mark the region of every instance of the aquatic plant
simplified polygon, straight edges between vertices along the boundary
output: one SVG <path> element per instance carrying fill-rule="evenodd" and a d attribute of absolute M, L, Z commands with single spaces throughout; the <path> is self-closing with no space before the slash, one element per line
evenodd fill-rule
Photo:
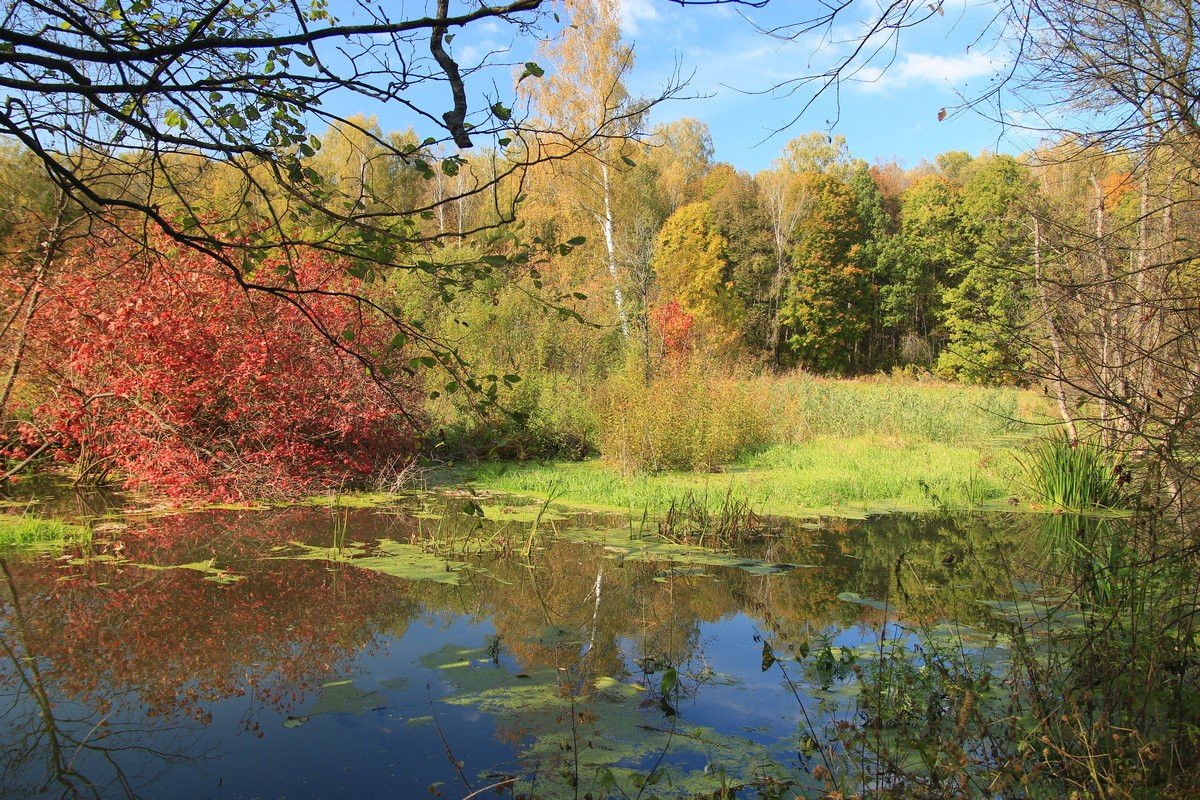
<path fill-rule="evenodd" d="M 1123 508 L 1125 504 L 1122 492 L 1124 469 L 1113 456 L 1097 445 L 1086 441 L 1072 441 L 1065 432 L 1042 440 L 1032 447 L 1022 463 L 1030 490 L 1045 503 L 1057 509 L 1076 511 Z"/>
<path fill-rule="evenodd" d="M 46 518 L 34 515 L 21 515 L 0 513 L 0 546 L 31 546 L 84 540 L 90 535 L 86 528 L 70 524 L 58 519 Z"/>

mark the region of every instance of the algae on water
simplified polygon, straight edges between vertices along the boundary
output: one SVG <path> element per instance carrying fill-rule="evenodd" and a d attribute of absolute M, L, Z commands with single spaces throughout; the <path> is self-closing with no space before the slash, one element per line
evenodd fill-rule
<path fill-rule="evenodd" d="M 740 786 L 751 783 L 768 773 L 782 773 L 777 752 L 761 743 L 735 735 L 723 734 L 710 727 L 690 724 L 664 712 L 659 702 L 647 701 L 653 690 L 606 675 L 579 682 L 551 668 L 517 676 L 492 661 L 487 651 L 449 645 L 422 658 L 423 665 L 436 671 L 455 691 L 441 702 L 473 708 L 492 717 L 498 726 L 526 732 L 521 758 L 533 772 L 526 777 L 535 783 L 537 796 L 546 800 L 564 800 L 585 795 L 583 787 L 614 780 L 623 787 L 635 787 L 655 770 L 655 797 L 703 797 L 721 788 L 721 779 Z M 672 764 L 658 763 L 663 752 L 670 752 Z M 772 774 L 788 781 L 796 776 Z"/>
<path fill-rule="evenodd" d="M 381 538 L 375 546 L 368 549 L 360 543 L 352 542 L 342 547 L 320 547 L 293 542 L 268 559 L 327 561 L 347 564 L 353 567 L 412 581 L 430 581 L 448 584 L 459 584 L 461 571 L 468 565 L 464 562 L 450 561 L 432 554 L 418 546 Z"/>
<path fill-rule="evenodd" d="M 706 566 L 735 568 L 756 575 L 769 575 L 789 572 L 798 568 L 812 566 L 787 563 L 774 563 L 698 546 L 674 542 L 661 537 L 649 535 L 635 538 L 626 530 L 592 530 L 576 528 L 558 532 L 558 537 L 572 542 L 602 544 L 612 557 L 621 560 L 645 561 L 650 562 L 660 561 L 697 567 Z"/>

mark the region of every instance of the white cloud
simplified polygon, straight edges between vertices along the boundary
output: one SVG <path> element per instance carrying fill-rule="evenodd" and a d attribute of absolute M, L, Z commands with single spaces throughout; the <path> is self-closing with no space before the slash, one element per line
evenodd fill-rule
<path fill-rule="evenodd" d="M 660 19 L 660 14 L 653 0 L 619 0 L 621 25 L 622 32 L 629 37 L 637 35 L 642 24 L 648 22 L 654 23 Z"/>
<path fill-rule="evenodd" d="M 855 72 L 853 79 L 859 89 L 865 92 L 876 92 L 899 89 L 921 84 L 960 86 L 970 79 L 992 75 L 1004 66 L 1003 62 L 982 53 L 968 53 L 956 56 L 950 56 L 925 53 L 905 53 L 897 58 L 895 62 L 885 67 L 870 65 L 862 67 Z"/>

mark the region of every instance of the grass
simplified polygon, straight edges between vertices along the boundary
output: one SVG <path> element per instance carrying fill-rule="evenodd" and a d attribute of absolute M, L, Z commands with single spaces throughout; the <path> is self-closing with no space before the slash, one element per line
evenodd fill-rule
<path fill-rule="evenodd" d="M 880 378 L 845 380 L 818 378 L 800 372 L 771 380 L 770 399 L 774 441 L 796 443 L 823 436 L 854 437 L 866 435 L 916 441 L 966 444 L 1026 437 L 1035 431 L 1030 423 L 1051 413 L 1042 396 L 1013 389 L 984 388 L 944 382 Z"/>
<path fill-rule="evenodd" d="M 48 546 L 86 539 L 89 532 L 83 527 L 69 524 L 57 519 L 48 519 L 31 515 L 0 514 L 0 546 L 13 547 Z"/>
<path fill-rule="evenodd" d="M 1117 463 L 1100 448 L 1088 442 L 1072 442 L 1063 435 L 1044 440 L 1033 448 L 1022 465 L 1031 489 L 1042 501 L 1058 510 L 1079 511 L 1120 508 L 1124 506 Z"/>
<path fill-rule="evenodd" d="M 1017 448 L 1039 433 L 1038 422 L 1048 419 L 1049 407 L 1039 394 L 1011 389 L 989 389 L 940 382 L 884 378 L 836 380 L 795 373 L 779 377 L 762 376 L 740 379 L 762 403 L 770 422 L 765 445 L 717 471 L 636 472 L 618 456 L 606 453 L 600 459 L 578 463 L 524 464 L 485 464 L 455 474 L 486 489 L 545 497 L 557 490 L 560 503 L 662 517 L 681 496 L 698 493 L 714 510 L 730 498 L 749 503 L 753 513 L 786 516 L 829 514 L 852 517 L 885 512 L 980 508 L 1005 504 L 1023 492 Z M 678 392 L 662 391 L 650 398 L 665 406 L 658 415 L 672 418 Z M 693 428 L 702 432 L 716 423 L 698 412 L 691 414 Z M 666 437 L 663 448 L 684 437 Z M 614 424 L 601 416 L 598 425 Z M 707 409 L 720 416 L 720 407 Z"/>
<path fill-rule="evenodd" d="M 484 464 L 460 476 L 490 490 L 547 496 L 556 490 L 558 503 L 635 513 L 665 514 L 675 499 L 689 492 L 702 492 L 715 508 L 731 495 L 748 502 L 755 513 L 785 516 L 823 514 L 856 517 L 874 513 L 979 507 L 1002 502 L 1014 495 L 1019 469 L 1015 454 L 1009 448 L 922 442 L 881 441 L 872 437 L 839 438 L 825 436 L 800 444 L 774 446 L 724 473 L 668 472 L 627 477 L 598 461 L 544 464 Z"/>

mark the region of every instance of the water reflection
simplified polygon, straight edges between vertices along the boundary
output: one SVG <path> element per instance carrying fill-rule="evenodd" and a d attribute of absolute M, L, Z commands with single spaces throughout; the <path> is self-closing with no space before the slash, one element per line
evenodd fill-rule
<path fill-rule="evenodd" d="M 127 528 L 60 557 L 9 557 L 4 564 L 3 649 L 5 796 L 182 797 L 354 797 L 375 794 L 465 796 L 490 784 L 539 797 L 635 795 L 651 775 L 658 796 L 690 796 L 700 792 L 809 785 L 814 762 L 805 715 L 835 717 L 819 690 L 833 674 L 787 660 L 873 641 L 889 618 L 934 623 L 946 615 L 985 628 L 989 611 L 978 600 L 1006 595 L 1030 538 L 1020 518 L 892 517 L 875 521 L 792 525 L 738 551 L 746 559 L 804 566 L 779 573 L 632 558 L 618 546 L 540 535 L 529 559 L 521 557 L 529 524 L 488 520 L 417 501 L 405 509 L 299 509 L 130 517 Z M 464 567 L 450 583 L 405 580 L 354 565 L 380 539 L 423 546 Z M 613 528 L 613 519 L 565 519 L 555 525 Z M 768 648 L 788 669 L 762 671 Z M 329 557 L 291 560 L 300 544 Z M 847 592 L 878 603 L 846 602 Z"/>

